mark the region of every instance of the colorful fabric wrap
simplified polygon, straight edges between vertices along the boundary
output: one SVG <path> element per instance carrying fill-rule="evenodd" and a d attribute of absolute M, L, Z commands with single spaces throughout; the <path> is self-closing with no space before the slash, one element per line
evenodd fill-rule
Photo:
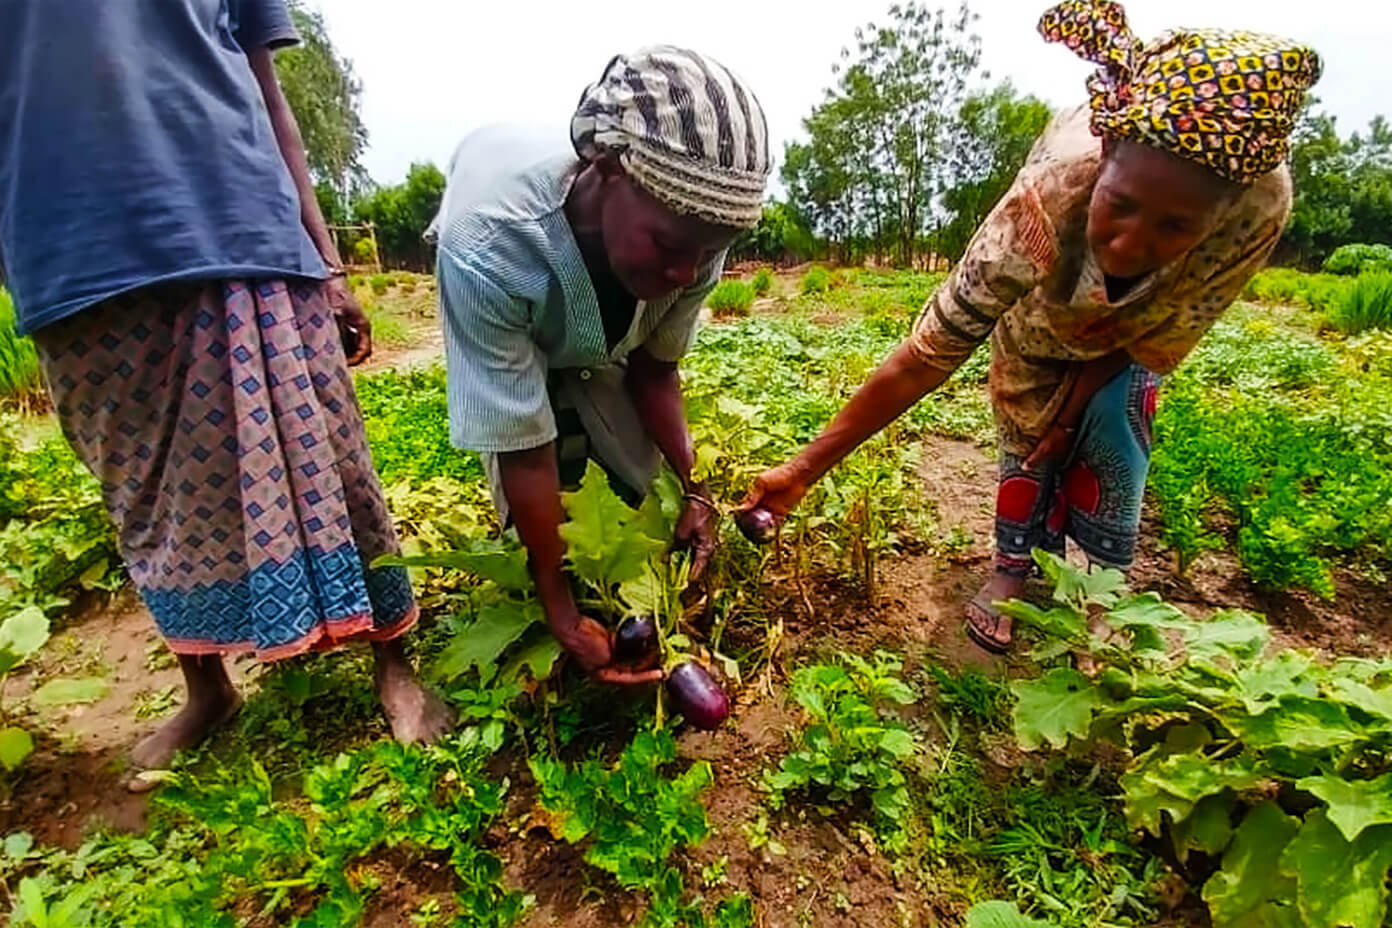
<path fill-rule="evenodd" d="M 1291 136 L 1307 92 L 1319 79 L 1323 65 L 1316 51 L 1287 39 L 1253 32 L 1206 29 L 1170 31 L 1153 44 L 1142 43 L 1130 29 L 1123 6 L 1110 0 L 1066 0 L 1043 13 L 1038 29 L 1047 41 L 1062 43 L 1083 58 L 1102 66 L 1088 81 L 1094 133 L 1160 148 L 1203 165 L 1230 181 L 1247 185 L 1278 167 L 1289 155 Z"/>
<path fill-rule="evenodd" d="M 572 119 L 572 141 L 579 156 L 589 162 L 608 152 L 617 154 L 624 169 L 639 186 L 674 211 L 726 227 L 751 229 L 760 220 L 767 179 L 771 169 L 766 118 L 756 96 L 735 74 L 710 58 L 674 46 L 656 46 L 613 58 L 599 81 L 587 88 Z"/>

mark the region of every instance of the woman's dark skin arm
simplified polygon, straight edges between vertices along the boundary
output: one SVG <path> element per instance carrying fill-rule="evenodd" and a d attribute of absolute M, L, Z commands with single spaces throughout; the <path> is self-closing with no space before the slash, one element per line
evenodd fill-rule
<path fill-rule="evenodd" d="M 1122 350 L 1083 364 L 1066 400 L 1053 424 L 1023 465 L 1026 470 L 1031 470 L 1049 461 L 1066 456 L 1072 449 L 1076 437 L 1075 432 L 1094 396 L 1133 362 L 1127 351 Z"/>
<path fill-rule="evenodd" d="M 658 447 L 682 484 L 683 492 L 709 500 L 709 492 L 704 484 L 694 482 L 691 475 L 694 462 L 693 446 L 685 416 L 680 376 L 676 362 L 660 361 L 640 347 L 629 356 L 625 384 L 645 431 Z M 674 533 L 674 543 L 679 547 L 690 548 L 693 554 L 691 577 L 695 581 L 702 575 L 714 548 L 714 530 L 717 514 L 713 507 L 700 502 L 687 501 Z"/>
<path fill-rule="evenodd" d="M 248 52 L 249 63 L 260 87 L 281 154 L 295 183 L 301 207 L 301 221 L 323 260 L 332 270 L 341 270 L 342 264 L 336 245 L 320 210 L 299 128 L 281 89 L 274 69 L 273 54 L 267 47 Z M 352 366 L 362 363 L 372 354 L 371 327 L 344 276 L 339 273 L 321 284 L 326 300 L 335 313 L 348 351 L 347 363 Z"/>
<path fill-rule="evenodd" d="M 661 670 L 637 671 L 611 666 L 612 650 L 610 633 L 598 623 L 581 615 L 572 595 L 564 569 L 565 546 L 558 529 L 564 519 L 554 443 L 542 447 L 500 455 L 501 484 L 518 534 L 529 555 L 529 567 L 550 628 L 560 643 L 588 671 L 604 682 L 625 685 L 648 683 L 662 678 Z"/>

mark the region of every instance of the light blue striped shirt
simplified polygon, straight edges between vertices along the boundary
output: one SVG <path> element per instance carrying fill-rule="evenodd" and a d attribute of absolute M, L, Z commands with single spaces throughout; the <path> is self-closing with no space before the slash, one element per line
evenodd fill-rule
<path fill-rule="evenodd" d="M 639 346 L 661 360 L 678 361 L 693 343 L 703 300 L 720 277 L 725 255 L 716 258 L 693 287 L 657 301 L 639 302 L 628 333 L 610 352 L 595 292 L 562 206 L 581 167 L 564 130 L 542 132 L 514 126 L 495 126 L 466 136 L 453 156 L 445 198 L 434 228 L 439 240 L 437 266 L 447 362 L 452 442 L 462 448 L 495 453 L 533 449 L 556 439 L 557 431 L 548 391 L 548 373 L 554 369 L 579 370 L 583 382 L 615 383 L 613 367 Z M 618 435 L 619 442 L 640 436 Z"/>

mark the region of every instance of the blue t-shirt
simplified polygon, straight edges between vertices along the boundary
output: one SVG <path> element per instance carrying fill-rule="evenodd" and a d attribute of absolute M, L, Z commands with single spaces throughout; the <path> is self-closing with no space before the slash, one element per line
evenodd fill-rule
<path fill-rule="evenodd" d="M 298 194 L 277 144 L 246 50 L 294 43 L 299 40 L 283 0 L 0 0 L 0 276 L 12 293 L 22 331 L 32 331 L 124 291 L 166 280 L 325 276 L 325 268 L 302 224 Z"/>

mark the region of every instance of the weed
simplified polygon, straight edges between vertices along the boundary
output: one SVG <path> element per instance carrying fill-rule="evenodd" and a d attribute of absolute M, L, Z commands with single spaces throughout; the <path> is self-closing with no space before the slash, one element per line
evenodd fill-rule
<path fill-rule="evenodd" d="M 826 268 L 821 266 L 814 266 L 802 277 L 799 287 L 801 293 L 805 295 L 814 294 L 823 294 L 832 289 L 833 281 L 832 273 Z"/>
<path fill-rule="evenodd" d="M 27 337 L 20 336 L 17 331 L 17 319 L 11 298 L 4 289 L 0 287 L 0 398 L 26 409 L 31 409 L 44 403 L 44 384 L 34 343 Z"/>
<path fill-rule="evenodd" d="M 405 321 L 393 312 L 374 306 L 367 313 L 374 345 L 386 348 L 404 348 L 412 345 L 412 339 Z"/>
<path fill-rule="evenodd" d="M 1345 333 L 1355 334 L 1371 329 L 1387 330 L 1392 327 L 1392 273 L 1384 272 L 1361 274 L 1338 297 L 1328 311 L 1329 319 L 1334 326 Z"/>
<path fill-rule="evenodd" d="M 389 288 L 393 285 L 393 278 L 388 274 L 374 274 L 369 279 L 370 286 L 374 294 L 380 296 L 386 293 Z"/>
<path fill-rule="evenodd" d="M 757 297 L 763 297 L 768 295 L 771 291 L 774 280 L 772 271 L 768 268 L 759 268 L 752 277 L 751 284 Z"/>
<path fill-rule="evenodd" d="M 730 279 L 721 281 L 708 296 L 707 303 L 717 318 L 726 318 L 748 316 L 756 297 L 756 290 L 752 285 L 744 281 Z"/>

